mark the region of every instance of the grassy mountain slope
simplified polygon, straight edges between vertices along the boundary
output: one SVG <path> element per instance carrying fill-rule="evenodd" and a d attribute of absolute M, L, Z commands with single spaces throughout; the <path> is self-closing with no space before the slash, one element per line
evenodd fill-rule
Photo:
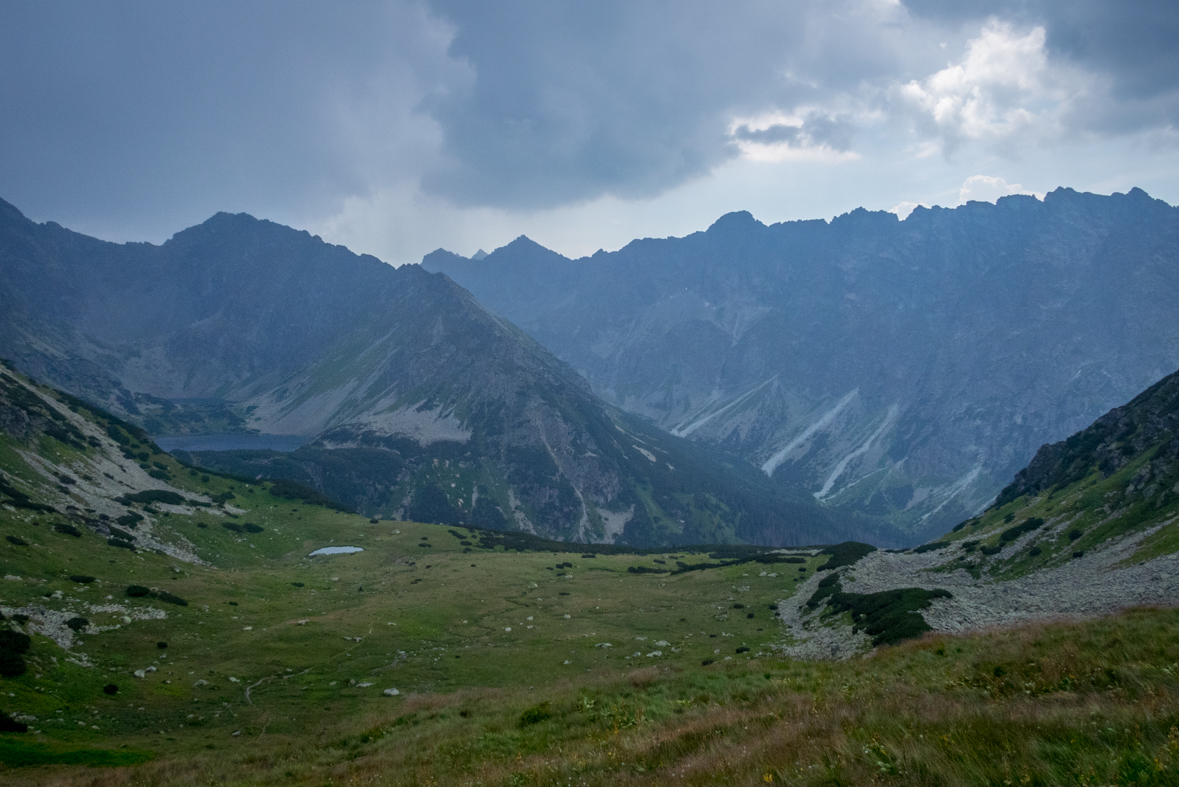
<path fill-rule="evenodd" d="M 865 554 L 855 547 L 775 553 L 737 546 L 707 553 L 598 547 L 586 553 L 524 535 L 364 518 L 306 502 L 298 488 L 199 473 L 157 450 L 138 429 L 54 391 L 0 369 L 0 466 L 6 486 L 0 492 L 0 630 L 0 779 L 6 784 L 318 784 L 356 781 L 380 784 L 687 784 L 842 783 L 965 784 L 1015 782 L 1173 784 L 1179 777 L 1178 617 L 1174 611 L 1144 610 L 1086 623 L 1029 626 L 1000 633 L 928 638 L 845 663 L 785 661 L 777 613 L 821 567 Z M 361 553 L 310 558 L 311 550 L 328 545 L 364 547 Z"/>
<path fill-rule="evenodd" d="M 1016 196 L 949 209 L 917 209 L 903 222 L 890 213 L 857 210 L 831 220 L 764 225 L 745 212 L 722 216 L 710 229 L 681 238 L 637 240 L 617 251 L 569 261 L 522 238 L 476 262 L 439 251 L 422 260 L 425 268 L 445 272 L 583 374 L 602 398 L 652 419 L 670 432 L 733 450 L 781 481 L 803 486 L 831 507 L 889 520 L 925 540 L 984 508 L 1043 443 L 1063 439 L 1179 366 L 1179 318 L 1172 304 L 1179 296 L 1179 210 L 1136 190 L 1106 197 L 1059 188 L 1042 199 Z"/>
<path fill-rule="evenodd" d="M 1045 445 L 983 515 L 962 522 L 942 538 L 907 552 L 876 552 L 822 580 L 811 578 L 783 613 L 799 642 L 790 652 L 807 656 L 849 655 L 870 645 L 868 622 L 843 615 L 857 599 L 838 599 L 836 593 L 865 595 L 913 591 L 949 593 L 911 611 L 922 619 L 906 618 L 919 629 L 951 631 L 990 625 L 1005 625 L 1055 615 L 1087 616 L 1145 604 L 1173 605 L 1179 602 L 1179 371 L 1060 443 Z"/>
<path fill-rule="evenodd" d="M 103 243 L 51 224 L 34 224 L 6 203 L 0 206 L 1 348 L 23 370 L 137 421 L 191 432 L 226 427 L 319 436 L 315 445 L 289 462 L 283 457 L 202 457 L 201 461 L 245 473 L 298 478 L 366 513 L 523 530 L 561 539 L 642 544 L 741 541 L 804 543 L 829 533 L 896 543 L 888 528 L 864 529 L 852 518 L 828 515 L 806 497 L 773 488 L 742 463 L 695 447 L 601 403 L 579 376 L 511 324 L 491 314 L 452 281 L 413 265 L 397 269 L 288 228 L 244 215 L 220 214 L 160 245 Z"/>

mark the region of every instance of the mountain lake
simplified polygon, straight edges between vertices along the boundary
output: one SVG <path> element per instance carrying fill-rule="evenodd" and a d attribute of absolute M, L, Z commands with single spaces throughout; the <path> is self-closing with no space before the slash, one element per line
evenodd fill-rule
<path fill-rule="evenodd" d="M 154 438 L 155 443 L 164 451 L 169 452 L 174 450 L 197 451 L 268 450 L 283 452 L 291 452 L 311 441 L 310 437 L 294 435 L 238 433 L 224 434 L 164 436 Z"/>

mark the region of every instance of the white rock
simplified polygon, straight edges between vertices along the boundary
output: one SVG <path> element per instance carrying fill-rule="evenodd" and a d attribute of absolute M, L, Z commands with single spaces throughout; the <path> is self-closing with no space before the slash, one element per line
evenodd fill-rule
<path fill-rule="evenodd" d="M 661 650 L 656 650 L 654 651 L 647 654 L 646 653 L 647 657 L 659 657 L 663 655 Z"/>
<path fill-rule="evenodd" d="M 400 694 L 399 690 L 395 688 L 388 688 L 383 691 L 384 696 L 396 696 Z"/>
<path fill-rule="evenodd" d="M 146 671 L 141 669 L 133 671 L 133 675 L 138 678 L 146 678 Z"/>
<path fill-rule="evenodd" d="M 359 689 L 360 688 L 366 688 L 371 686 L 375 684 L 368 682 L 363 682 L 358 684 Z"/>

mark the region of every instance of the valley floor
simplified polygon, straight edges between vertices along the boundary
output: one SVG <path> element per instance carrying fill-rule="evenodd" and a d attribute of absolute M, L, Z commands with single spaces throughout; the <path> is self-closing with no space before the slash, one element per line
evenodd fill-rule
<path fill-rule="evenodd" d="M 316 492 L 186 468 L 136 434 L 75 404 L 54 410 L 59 434 L 0 441 L 0 577 L 0 782 L 6 785 L 380 784 L 385 785 L 847 785 L 1090 784 L 1179 785 L 1179 610 L 1144 606 L 1085 621 L 1034 623 L 976 633 L 932 633 L 840 661 L 793 660 L 786 655 L 814 634 L 857 637 L 850 614 L 816 610 L 801 631 L 792 617 L 825 582 L 844 581 L 849 595 L 897 586 L 950 588 L 968 605 L 974 588 L 1027 588 L 1035 573 L 1097 588 L 1102 570 L 1141 571 L 1146 588 L 1124 602 L 1166 601 L 1173 590 L 1173 522 L 1072 512 L 1070 498 L 1016 502 L 908 554 L 846 550 L 772 552 L 751 547 L 642 550 L 545 542 L 519 534 L 364 518 L 312 503 Z M 52 404 L 50 393 L 24 404 L 36 416 Z M 312 551 L 357 546 L 364 551 L 312 557 Z M 1100 483 L 1123 483 L 1117 474 L 1076 495 L 1106 494 Z M 816 578 L 838 552 L 851 558 Z"/>

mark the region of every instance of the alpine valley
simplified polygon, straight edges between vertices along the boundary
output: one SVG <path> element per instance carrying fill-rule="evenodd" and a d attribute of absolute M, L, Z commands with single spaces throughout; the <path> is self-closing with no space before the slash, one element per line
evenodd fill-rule
<path fill-rule="evenodd" d="M 141 428 L 2 365 L 0 388 L 0 778 L 6 785 L 419 784 L 547 785 L 885 784 L 1177 784 L 1179 776 L 1179 372 L 1060 443 L 1045 446 L 987 510 L 912 551 L 882 550 L 861 542 L 781 549 L 742 545 L 650 548 L 548 541 L 526 533 L 375 519 L 348 513 L 305 486 L 204 472 L 163 452 Z"/>
<path fill-rule="evenodd" d="M 314 438 L 295 453 L 246 451 L 196 455 L 200 464 L 250 477 L 282 478 L 313 486 L 346 507 L 372 516 L 526 531 L 556 539 L 637 544 L 734 543 L 797 544 L 856 538 L 895 545 L 903 538 L 892 526 L 827 511 L 807 494 L 773 484 L 753 466 L 704 444 L 693 443 L 599 400 L 581 377 L 513 325 L 488 311 L 452 280 L 414 265 L 394 267 L 283 226 L 241 215 L 220 214 L 159 246 L 143 243 L 113 244 L 29 220 L 10 204 L 0 202 L 0 354 L 22 371 L 111 411 L 157 435 L 256 431 Z"/>

